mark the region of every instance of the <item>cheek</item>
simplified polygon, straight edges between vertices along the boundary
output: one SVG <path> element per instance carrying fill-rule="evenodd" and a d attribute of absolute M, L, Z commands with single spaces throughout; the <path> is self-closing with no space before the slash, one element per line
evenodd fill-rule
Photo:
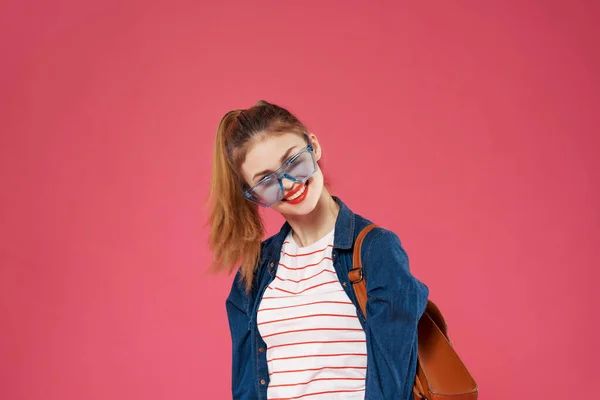
<path fill-rule="evenodd" d="M 317 195 L 321 192 L 323 185 L 323 176 L 319 170 L 314 176 L 310 178 L 310 183 L 313 195 Z"/>

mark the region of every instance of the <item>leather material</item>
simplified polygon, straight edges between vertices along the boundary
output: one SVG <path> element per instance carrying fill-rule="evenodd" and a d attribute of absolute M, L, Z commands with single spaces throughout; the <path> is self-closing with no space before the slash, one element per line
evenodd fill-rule
<path fill-rule="evenodd" d="M 366 313 L 367 291 L 366 285 L 362 275 L 361 247 L 365 237 L 371 230 L 377 227 L 374 223 L 361 230 L 355 242 L 353 253 L 353 268 L 348 274 L 350 282 L 352 282 L 355 293 L 364 317 L 366 318 Z"/>
<path fill-rule="evenodd" d="M 427 308 L 421 317 L 418 324 L 418 356 L 417 369 L 413 391 L 415 400 L 476 400 L 478 396 L 478 386 L 452 346 L 448 334 L 446 322 L 440 310 L 432 301 L 428 300 Z M 348 274 L 364 317 L 366 318 L 367 288 L 362 269 L 361 248 L 365 236 L 373 229 L 377 227 L 374 223 L 363 229 L 359 234 L 354 245 L 353 268 Z"/>

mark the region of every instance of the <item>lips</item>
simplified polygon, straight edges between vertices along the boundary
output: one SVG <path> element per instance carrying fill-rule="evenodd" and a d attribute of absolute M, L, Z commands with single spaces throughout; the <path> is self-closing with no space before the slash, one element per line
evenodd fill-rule
<path fill-rule="evenodd" d="M 304 187 L 307 183 L 306 182 L 300 185 L 295 189 L 291 192 L 287 194 L 284 198 L 286 200 L 294 195 Z"/>
<path fill-rule="evenodd" d="M 303 201 L 307 194 L 309 189 L 309 181 L 306 181 L 305 183 L 299 186 L 289 193 L 282 200 L 290 204 L 297 204 Z M 288 199 L 296 194 L 303 189 L 304 187 L 304 193 L 292 200 Z"/>

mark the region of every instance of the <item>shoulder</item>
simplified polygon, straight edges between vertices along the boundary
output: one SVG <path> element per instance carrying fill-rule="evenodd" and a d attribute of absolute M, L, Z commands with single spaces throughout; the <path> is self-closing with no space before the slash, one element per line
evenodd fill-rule
<path fill-rule="evenodd" d="M 259 274 L 261 269 L 264 265 L 266 260 L 271 257 L 275 253 L 278 241 L 279 234 L 275 234 L 265 239 L 261 242 L 260 259 L 259 264 L 255 272 Z M 281 246 L 281 244 L 278 245 Z"/>
<path fill-rule="evenodd" d="M 276 237 L 278 236 L 277 234 L 273 234 L 273 235 L 265 239 L 261 242 L 261 253 L 263 253 L 263 252 L 271 247 L 275 241 Z"/>
<path fill-rule="evenodd" d="M 401 246 L 401 242 L 399 236 L 393 231 L 383 226 L 376 221 L 373 221 L 360 215 L 355 214 L 356 224 L 354 235 L 355 241 L 362 229 L 374 223 L 377 227 L 370 231 L 363 241 L 363 247 L 368 248 L 375 246 L 379 248 L 383 248 L 394 245 Z"/>
<path fill-rule="evenodd" d="M 371 265 L 378 265 L 389 266 L 389 270 L 399 269 L 410 270 L 408 256 L 403 246 L 399 236 L 396 232 L 386 227 L 381 225 L 376 221 L 374 222 L 360 215 L 356 215 L 355 241 L 362 229 L 374 223 L 377 226 L 369 232 L 364 239 L 360 251 L 362 264 L 365 269 L 366 274 Z"/>
<path fill-rule="evenodd" d="M 244 279 L 243 279 L 241 267 L 238 267 L 231 285 L 230 292 L 227 301 L 234 302 L 247 309 L 250 299 L 256 290 L 257 278 L 261 275 L 264 264 L 265 254 L 267 250 L 272 244 L 275 234 L 261 242 L 261 250 L 260 259 L 254 271 L 254 284 L 253 289 L 250 293 L 246 292 Z"/>

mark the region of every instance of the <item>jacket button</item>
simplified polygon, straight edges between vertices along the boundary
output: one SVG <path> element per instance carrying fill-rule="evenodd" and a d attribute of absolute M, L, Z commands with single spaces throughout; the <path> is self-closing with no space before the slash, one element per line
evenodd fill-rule
<path fill-rule="evenodd" d="M 270 265 L 271 268 L 275 267 L 274 266 L 274 262 L 271 262 Z"/>
<path fill-rule="evenodd" d="M 259 352 L 263 353 L 265 351 L 263 347 L 260 347 L 259 350 Z"/>
<path fill-rule="evenodd" d="M 263 379 L 260 380 L 261 385 L 265 385 L 266 383 L 267 382 Z"/>
<path fill-rule="evenodd" d="M 345 287 L 348 285 L 346 284 L 348 283 L 344 282 L 341 284 Z"/>

